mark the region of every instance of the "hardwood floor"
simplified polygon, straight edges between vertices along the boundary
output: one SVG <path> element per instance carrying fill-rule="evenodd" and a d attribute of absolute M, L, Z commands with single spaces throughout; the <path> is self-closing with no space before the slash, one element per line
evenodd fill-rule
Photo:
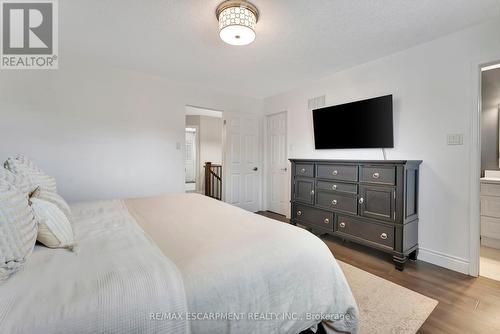
<path fill-rule="evenodd" d="M 344 242 L 337 238 L 325 235 L 321 237 L 336 258 L 378 276 L 439 301 L 438 305 L 417 333 L 500 333 L 500 282 L 481 277 L 475 278 L 452 271 L 422 261 L 408 262 L 403 273 L 395 270 L 392 260 L 392 256 L 349 242 Z M 269 212 L 258 212 L 264 216 L 288 223 L 285 217 Z"/>

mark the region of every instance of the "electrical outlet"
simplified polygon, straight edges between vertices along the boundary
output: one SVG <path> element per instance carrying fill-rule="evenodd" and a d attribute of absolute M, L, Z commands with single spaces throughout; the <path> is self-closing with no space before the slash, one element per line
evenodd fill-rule
<path fill-rule="evenodd" d="M 463 145 L 463 134 L 448 134 L 447 137 L 447 145 Z"/>

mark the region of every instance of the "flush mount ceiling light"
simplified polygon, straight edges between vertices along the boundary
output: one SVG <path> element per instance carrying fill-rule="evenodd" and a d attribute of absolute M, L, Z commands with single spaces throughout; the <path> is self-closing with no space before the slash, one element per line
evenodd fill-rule
<path fill-rule="evenodd" d="M 230 0 L 222 2 L 217 8 L 216 14 L 219 24 L 219 37 L 225 42 L 232 45 L 246 45 L 251 43 L 256 39 L 255 28 L 259 15 L 258 9 L 252 4 L 247 1 L 241 0 Z"/>

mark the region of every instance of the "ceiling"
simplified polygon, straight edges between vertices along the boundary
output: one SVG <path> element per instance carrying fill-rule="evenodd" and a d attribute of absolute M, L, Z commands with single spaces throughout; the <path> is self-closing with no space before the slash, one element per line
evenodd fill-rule
<path fill-rule="evenodd" d="M 256 29 L 257 37 L 253 44 L 240 47 L 226 45 L 218 37 L 215 10 L 220 1 L 208 0 L 74 0 L 59 2 L 61 63 L 65 54 L 77 54 L 94 59 L 105 65 L 142 71 L 164 76 L 177 82 L 260 98 L 286 91 L 306 82 L 364 62 L 378 58 L 439 37 L 497 16 L 500 11 L 498 0 L 274 0 L 252 0 L 262 13 Z"/>

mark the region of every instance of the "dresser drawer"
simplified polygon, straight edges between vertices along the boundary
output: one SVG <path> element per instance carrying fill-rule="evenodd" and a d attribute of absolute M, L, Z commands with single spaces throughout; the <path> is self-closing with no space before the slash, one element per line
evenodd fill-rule
<path fill-rule="evenodd" d="M 302 205 L 298 204 L 294 204 L 292 207 L 292 218 L 299 222 L 305 223 L 309 225 L 315 225 L 322 228 L 331 230 L 333 232 L 334 221 L 333 218 L 333 213 L 326 211 Z"/>
<path fill-rule="evenodd" d="M 350 235 L 356 237 L 375 243 L 384 247 L 393 248 L 394 246 L 394 228 L 369 222 L 361 221 L 347 216 L 339 215 L 337 219 L 337 229 L 338 233 Z"/>
<path fill-rule="evenodd" d="M 314 177 L 314 164 L 298 163 L 295 166 L 295 175 L 298 176 L 310 177 Z"/>
<path fill-rule="evenodd" d="M 357 214 L 357 198 L 352 195 L 343 195 L 339 193 L 333 193 L 322 191 L 317 191 L 316 205 L 338 211 L 342 211 L 353 214 Z"/>
<path fill-rule="evenodd" d="M 396 175 L 396 167 L 392 166 L 360 166 L 360 182 L 393 185 L 395 185 Z"/>
<path fill-rule="evenodd" d="M 348 193 L 357 194 L 358 188 L 356 184 L 351 184 L 335 182 L 319 181 L 317 181 L 316 186 L 317 190 L 324 190 L 341 192 Z"/>
<path fill-rule="evenodd" d="M 356 182 L 358 179 L 358 166 L 345 165 L 327 164 L 317 164 L 317 177 L 320 178 L 337 180 L 350 181 Z"/>

